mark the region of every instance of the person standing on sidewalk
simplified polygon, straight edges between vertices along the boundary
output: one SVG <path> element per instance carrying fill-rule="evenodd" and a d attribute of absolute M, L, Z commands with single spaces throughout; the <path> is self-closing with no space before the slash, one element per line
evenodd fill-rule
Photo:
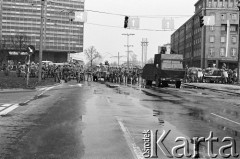
<path fill-rule="evenodd" d="M 53 66 L 54 76 L 54 81 L 60 83 L 60 67 L 55 65 Z"/>
<path fill-rule="evenodd" d="M 87 72 L 87 81 L 89 81 L 89 77 L 91 82 L 92 80 L 92 69 L 90 67 Z"/>
<path fill-rule="evenodd" d="M 16 70 L 17 77 L 20 77 L 21 75 L 21 62 L 18 62 Z"/>

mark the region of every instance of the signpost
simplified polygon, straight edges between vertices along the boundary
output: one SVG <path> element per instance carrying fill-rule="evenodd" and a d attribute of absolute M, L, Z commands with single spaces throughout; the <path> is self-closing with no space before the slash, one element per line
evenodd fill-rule
<path fill-rule="evenodd" d="M 75 17 L 74 21 L 83 22 L 85 22 L 83 23 L 87 22 L 87 12 L 78 11 L 76 12 L 75 13 Z"/>
<path fill-rule="evenodd" d="M 128 28 L 133 29 L 139 29 L 140 25 L 140 19 L 136 17 L 129 17 L 128 22 Z"/>
<path fill-rule="evenodd" d="M 31 45 L 30 44 L 27 48 L 28 57 L 27 68 L 27 87 L 29 84 L 29 80 L 30 66 L 30 59 L 31 55 L 33 55 L 35 51 L 35 47 Z"/>
<path fill-rule="evenodd" d="M 171 29 L 169 30 L 174 30 L 174 19 L 172 18 L 169 19 L 165 18 L 162 20 L 162 29 L 166 30 Z"/>

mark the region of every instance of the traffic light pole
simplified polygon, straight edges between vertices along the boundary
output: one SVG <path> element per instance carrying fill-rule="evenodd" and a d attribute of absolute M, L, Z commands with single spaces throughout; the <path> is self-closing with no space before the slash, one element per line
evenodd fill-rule
<path fill-rule="evenodd" d="M 43 43 L 43 25 L 44 15 L 45 17 L 44 12 L 45 4 L 45 0 L 42 0 L 41 3 L 41 20 L 40 35 L 40 42 L 39 57 L 39 66 L 38 70 L 39 68 L 38 73 L 38 81 L 41 82 L 42 78 L 42 59 Z"/>

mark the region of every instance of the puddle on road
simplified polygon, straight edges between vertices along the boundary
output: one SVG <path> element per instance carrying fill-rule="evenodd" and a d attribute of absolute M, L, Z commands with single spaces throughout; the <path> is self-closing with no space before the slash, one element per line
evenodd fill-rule
<path fill-rule="evenodd" d="M 159 110 L 153 110 L 153 116 L 156 116 L 163 115 L 163 112 Z"/>
<path fill-rule="evenodd" d="M 239 117 L 239 113 L 236 111 L 229 110 L 227 109 L 223 109 L 222 112 L 230 115 L 233 117 L 238 118 Z"/>
<path fill-rule="evenodd" d="M 148 102 L 146 101 L 153 102 L 161 102 L 163 100 L 155 99 L 143 99 L 140 101 Z"/>
<path fill-rule="evenodd" d="M 103 90 L 94 90 L 94 92 L 92 93 L 97 94 L 102 94 L 103 92 Z"/>
<path fill-rule="evenodd" d="M 240 132 L 227 127 L 222 125 L 217 125 L 217 127 L 220 131 L 221 130 L 228 132 L 228 135 L 230 133 L 232 135 L 236 137 L 240 137 L 239 134 L 240 136 Z"/>

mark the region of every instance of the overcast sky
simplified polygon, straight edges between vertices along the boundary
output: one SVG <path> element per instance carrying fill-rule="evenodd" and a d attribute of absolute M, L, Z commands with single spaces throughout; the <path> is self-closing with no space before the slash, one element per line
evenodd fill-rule
<path fill-rule="evenodd" d="M 126 56 L 126 52 L 127 48 L 123 46 L 127 44 L 127 37 L 122 35 L 124 33 L 132 33 L 136 35 L 130 37 L 130 45 L 135 45 L 131 49 L 137 56 L 140 61 L 142 52 L 141 44 L 142 38 L 147 38 L 149 42 L 148 51 L 148 59 L 154 57 L 154 54 L 156 54 L 159 46 L 170 42 L 170 38 L 173 31 L 148 31 L 125 29 L 123 28 L 124 20 L 124 16 L 119 16 L 99 13 L 87 11 L 87 23 L 85 23 L 84 34 L 84 50 L 90 46 L 95 46 L 97 50 L 101 53 L 105 60 L 109 60 L 110 62 L 117 61 L 117 58 L 111 58 L 111 56 L 117 56 L 118 52 L 119 52 L 121 56 Z M 113 13 L 131 16 L 138 16 L 140 19 L 140 29 L 162 30 L 162 21 L 164 17 L 169 18 L 174 17 L 175 25 L 175 29 L 176 29 L 189 19 L 194 13 L 194 5 L 198 0 L 85 0 L 85 10 L 89 10 Z M 103 25 L 116 26 L 121 28 L 99 26 L 90 24 L 90 23 Z M 126 57 L 122 57 L 120 61 L 126 61 Z M 146 16 L 154 17 L 156 18 L 146 18 Z"/>

